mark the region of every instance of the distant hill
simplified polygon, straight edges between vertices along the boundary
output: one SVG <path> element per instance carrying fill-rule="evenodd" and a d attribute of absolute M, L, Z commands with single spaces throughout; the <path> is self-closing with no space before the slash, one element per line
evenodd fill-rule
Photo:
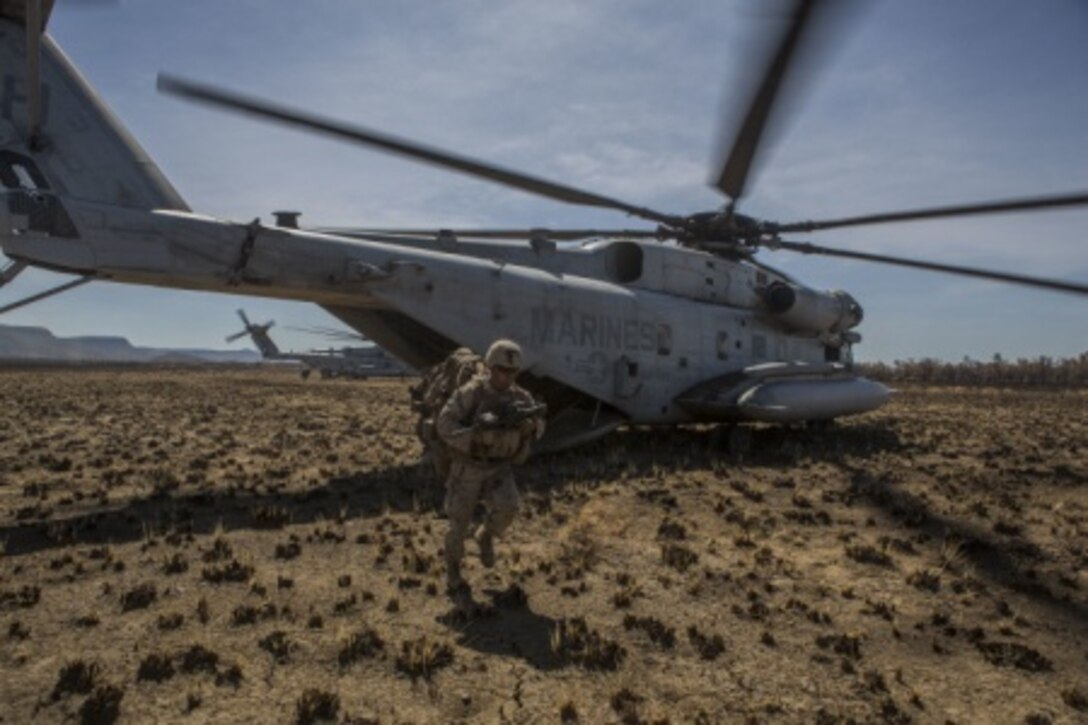
<path fill-rule="evenodd" d="M 133 346 L 125 337 L 99 336 L 85 336 L 65 338 L 57 338 L 48 329 L 39 327 L 0 325 L 0 360 L 35 360 L 61 362 L 193 363 L 219 362 L 230 363 L 260 363 L 261 357 L 257 352 L 250 350 L 239 351 L 196 349 L 178 349 L 139 347 Z"/>

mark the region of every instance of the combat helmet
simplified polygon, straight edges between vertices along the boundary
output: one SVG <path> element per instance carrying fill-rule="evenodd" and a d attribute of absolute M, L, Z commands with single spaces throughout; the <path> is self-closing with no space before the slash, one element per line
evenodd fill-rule
<path fill-rule="evenodd" d="M 501 339 L 494 342 L 489 348 L 485 356 L 485 364 L 489 367 L 502 367 L 518 370 L 522 369 L 522 351 L 519 345 L 512 340 Z"/>

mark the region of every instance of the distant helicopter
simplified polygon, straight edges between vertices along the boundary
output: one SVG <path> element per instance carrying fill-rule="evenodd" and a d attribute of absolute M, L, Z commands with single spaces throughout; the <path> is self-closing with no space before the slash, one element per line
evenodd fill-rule
<path fill-rule="evenodd" d="M 226 342 L 230 343 L 247 336 L 251 338 L 265 360 L 291 362 L 302 364 L 300 374 L 305 380 L 315 369 L 322 378 L 342 378 L 365 379 L 372 377 L 403 377 L 413 373 L 410 368 L 388 354 L 378 346 L 373 344 L 311 351 L 306 353 L 282 352 L 269 335 L 269 330 L 276 324 L 272 320 L 262 325 L 251 323 L 243 310 L 239 309 L 237 313 L 243 324 L 243 330 L 227 337 Z M 330 329 L 303 329 L 303 331 L 337 339 L 349 339 L 366 342 L 364 337 Z"/>
<path fill-rule="evenodd" d="M 160 76 L 159 87 L 165 92 L 386 151 L 562 202 L 615 210 L 656 224 L 643 229 L 298 229 L 290 217 L 273 226 L 225 221 L 193 212 L 43 30 L 52 2 L 0 3 L 0 52 L 12 111 L 0 120 L 0 247 L 14 262 L 82 276 L 64 289 L 91 279 L 312 301 L 412 366 L 426 368 L 462 346 L 481 352 L 496 337 L 514 338 L 525 348 L 524 384 L 549 405 L 549 428 L 542 449 L 557 449 L 593 440 L 625 424 L 723 423 L 824 421 L 874 409 L 888 400 L 889 390 L 852 370 L 852 350 L 863 315 L 861 305 L 844 291 L 820 292 L 757 259 L 762 247 L 939 271 L 1081 294 L 1088 293 L 1086 284 L 831 248 L 787 239 L 784 235 L 834 228 L 1002 212 L 1049 209 L 1088 204 L 1088 193 L 939 207 L 819 221 L 782 223 L 745 216 L 737 211 L 780 87 L 802 38 L 827 2 L 796 0 L 782 32 L 766 39 L 769 61 L 715 172 L 713 186 L 728 199 L 721 209 L 690 214 L 666 213 L 499 167 L 392 136 L 172 77 Z"/>

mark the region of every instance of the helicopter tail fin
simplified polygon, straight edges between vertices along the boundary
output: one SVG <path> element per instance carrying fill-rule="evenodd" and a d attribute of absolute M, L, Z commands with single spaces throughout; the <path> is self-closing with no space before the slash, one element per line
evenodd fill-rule
<path fill-rule="evenodd" d="M 267 331 L 267 327 L 257 327 L 251 331 L 252 338 L 264 358 L 270 359 L 274 359 L 280 356 L 280 351 L 278 347 L 271 338 Z"/>
<path fill-rule="evenodd" d="M 20 3 L 0 3 L 0 181 L 7 192 L 32 190 L 51 195 L 139 210 L 166 209 L 189 211 L 187 204 L 48 34 L 30 32 L 28 20 Z"/>

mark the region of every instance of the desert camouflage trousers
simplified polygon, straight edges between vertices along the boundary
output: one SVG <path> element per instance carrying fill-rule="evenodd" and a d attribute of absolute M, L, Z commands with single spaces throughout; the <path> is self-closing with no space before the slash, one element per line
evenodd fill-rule
<path fill-rule="evenodd" d="M 494 537 L 501 536 L 515 519 L 519 504 L 519 496 L 510 464 L 486 465 L 454 460 L 446 485 L 445 510 L 450 524 L 445 543 L 445 555 L 448 572 L 451 578 L 459 578 L 460 565 L 464 555 L 464 540 L 470 533 L 474 511 L 478 503 L 483 502 L 487 511 L 483 526 L 483 532 Z"/>

